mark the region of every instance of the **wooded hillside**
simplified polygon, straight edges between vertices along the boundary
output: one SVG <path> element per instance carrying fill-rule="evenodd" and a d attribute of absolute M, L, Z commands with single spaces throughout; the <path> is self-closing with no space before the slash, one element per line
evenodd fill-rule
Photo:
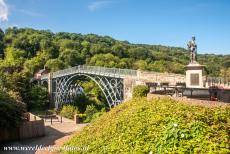
<path fill-rule="evenodd" d="M 158 45 L 132 44 L 126 41 L 119 41 L 107 36 L 100 36 L 93 34 L 82 35 L 77 33 L 68 33 L 64 32 L 54 33 L 48 30 L 36 30 L 28 28 L 17 28 L 15 27 L 6 29 L 4 33 L 1 29 L 0 32 L 0 54 L 4 55 L 4 59 L 1 63 L 1 68 L 9 69 L 13 71 L 16 70 L 23 70 L 31 74 L 45 66 L 52 71 L 53 71 L 77 65 L 83 64 L 100 66 L 137 69 L 161 72 L 180 73 L 184 73 L 184 67 L 189 63 L 189 53 L 185 48 L 169 47 Z M 214 55 L 200 54 L 198 57 L 198 61 L 202 64 L 206 65 L 206 71 L 209 76 L 223 76 L 225 70 L 230 67 L 230 55 Z M 230 68 L 229 70 L 228 69 L 230 75 Z"/>

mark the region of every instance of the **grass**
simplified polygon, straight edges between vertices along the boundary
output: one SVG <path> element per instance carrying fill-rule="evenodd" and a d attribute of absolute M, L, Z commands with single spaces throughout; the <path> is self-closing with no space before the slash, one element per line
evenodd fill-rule
<path fill-rule="evenodd" d="M 109 112 L 104 114 L 92 123 L 87 126 L 81 133 L 77 134 L 64 145 L 67 146 L 88 147 L 88 151 L 61 151 L 67 153 L 93 153 L 97 154 L 102 153 L 168 153 L 205 153 L 203 154 L 212 153 L 230 153 L 229 137 L 230 135 L 230 122 L 229 118 L 230 114 L 230 106 L 220 107 L 208 107 L 204 106 L 190 105 L 183 103 L 165 97 L 163 98 L 157 98 L 149 100 L 142 98 L 132 100 L 124 103 L 114 108 Z"/>

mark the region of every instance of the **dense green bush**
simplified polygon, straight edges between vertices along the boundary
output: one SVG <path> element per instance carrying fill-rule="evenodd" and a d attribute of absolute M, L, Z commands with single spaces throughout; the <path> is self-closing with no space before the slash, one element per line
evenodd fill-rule
<path fill-rule="evenodd" d="M 8 93 L 1 89 L 0 90 L 0 130 L 1 128 L 5 129 L 18 126 L 21 122 L 23 118 L 23 114 L 25 111 L 25 104 L 24 104 L 19 100 L 21 100 L 18 95 L 19 94 L 10 91 Z"/>
<path fill-rule="evenodd" d="M 48 91 L 46 87 L 38 85 L 34 85 L 36 86 L 32 87 L 29 93 L 29 101 L 27 105 L 28 110 L 43 110 L 47 108 L 48 108 L 49 104 L 49 100 Z"/>
<path fill-rule="evenodd" d="M 202 154 L 213 153 L 219 154 L 224 153 L 230 153 L 229 146 L 230 146 L 229 139 L 229 129 L 230 123 L 229 119 L 230 113 L 230 107 L 208 107 L 191 105 L 183 103 L 167 98 L 159 98 L 148 101 L 147 99 L 143 98 L 121 104 L 110 111 L 104 114 L 95 121 L 89 125 L 80 133 L 79 133 L 64 145 L 82 147 L 89 146 L 89 151 L 76 151 L 72 153 L 151 153 L 198 153 Z M 71 153 L 67 151 L 64 152 Z"/>
<path fill-rule="evenodd" d="M 133 98 L 139 97 L 143 97 L 147 96 L 147 95 L 149 91 L 149 87 L 145 85 L 138 85 L 133 88 L 133 93 L 132 94 Z"/>
<path fill-rule="evenodd" d="M 74 119 L 74 115 L 78 113 L 78 108 L 76 106 L 70 105 L 64 105 L 61 110 L 60 112 L 60 116 L 61 114 L 62 116 L 70 119 Z"/>

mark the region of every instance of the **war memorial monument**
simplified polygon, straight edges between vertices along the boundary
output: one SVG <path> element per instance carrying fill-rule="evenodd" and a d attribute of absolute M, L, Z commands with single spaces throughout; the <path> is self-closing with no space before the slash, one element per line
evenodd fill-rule
<path fill-rule="evenodd" d="M 197 45 L 195 41 L 195 36 L 193 36 L 191 41 L 188 42 L 187 47 L 188 45 L 188 50 L 190 51 L 191 59 L 190 63 L 186 66 L 186 87 L 191 88 L 202 88 L 204 87 L 203 78 L 203 70 L 204 66 L 199 64 L 196 60 L 197 60 Z"/>

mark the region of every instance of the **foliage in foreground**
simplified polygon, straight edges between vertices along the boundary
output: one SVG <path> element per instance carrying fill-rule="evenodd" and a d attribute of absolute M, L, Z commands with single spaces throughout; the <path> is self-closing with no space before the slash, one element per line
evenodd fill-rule
<path fill-rule="evenodd" d="M 135 98 L 142 97 L 146 97 L 149 91 L 149 87 L 145 85 L 138 85 L 133 88 L 132 96 Z"/>
<path fill-rule="evenodd" d="M 64 145 L 82 147 L 89 146 L 89 151 L 75 151 L 75 153 L 148 153 L 152 151 L 152 153 L 222 153 L 229 153 L 229 128 L 230 122 L 228 118 L 230 115 L 230 107 L 212 107 L 194 106 L 177 102 L 168 98 L 154 99 L 148 102 L 145 98 L 137 100 L 132 100 L 129 102 L 124 103 L 113 109 L 109 112 L 104 114 L 91 124 L 86 127 L 80 134 L 78 134 Z"/>

